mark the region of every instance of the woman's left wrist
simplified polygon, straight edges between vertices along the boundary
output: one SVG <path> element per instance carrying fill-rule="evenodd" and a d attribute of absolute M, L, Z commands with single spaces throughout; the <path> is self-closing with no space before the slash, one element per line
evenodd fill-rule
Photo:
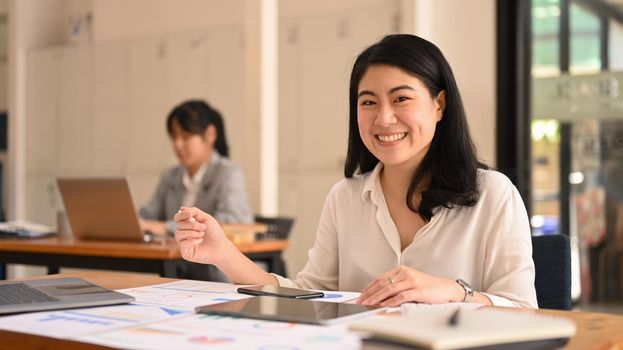
<path fill-rule="evenodd" d="M 461 279 L 457 279 L 454 281 L 459 291 L 459 297 L 457 301 L 460 302 L 471 303 L 475 296 L 475 292 L 474 290 L 469 283 Z"/>

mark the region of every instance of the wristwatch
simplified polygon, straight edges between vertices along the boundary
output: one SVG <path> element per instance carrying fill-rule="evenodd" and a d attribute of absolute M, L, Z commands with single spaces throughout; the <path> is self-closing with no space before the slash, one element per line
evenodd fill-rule
<path fill-rule="evenodd" d="M 469 303 L 472 299 L 474 294 L 474 291 L 472 287 L 465 281 L 461 279 L 457 279 L 456 282 L 464 289 L 465 293 L 465 298 L 464 296 L 463 302 Z"/>

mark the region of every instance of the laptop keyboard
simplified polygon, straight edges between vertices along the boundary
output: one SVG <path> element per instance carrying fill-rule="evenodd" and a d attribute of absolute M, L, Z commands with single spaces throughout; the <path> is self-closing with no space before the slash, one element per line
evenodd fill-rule
<path fill-rule="evenodd" d="M 36 303 L 54 301 L 60 300 L 40 291 L 24 283 L 13 283 L 7 284 L 0 285 L 0 305 L 10 305 L 21 304 Z"/>

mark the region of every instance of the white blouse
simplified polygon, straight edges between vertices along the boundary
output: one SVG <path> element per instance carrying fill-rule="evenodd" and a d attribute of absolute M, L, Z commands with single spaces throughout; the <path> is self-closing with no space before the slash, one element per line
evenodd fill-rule
<path fill-rule="evenodd" d="M 483 293 L 497 306 L 537 307 L 534 283 L 535 274 L 532 256 L 531 235 L 527 214 L 520 195 L 509 179 L 499 172 L 488 170 L 478 170 L 480 198 L 474 207 L 436 208 L 432 219 L 418 231 L 410 245 L 401 252 L 399 235 L 385 201 L 380 182 L 381 162 L 373 170 L 365 174 L 344 179 L 334 185 L 327 198 L 321 216 L 314 245 L 309 252 L 309 261 L 294 280 L 275 275 L 280 285 L 301 288 L 328 290 L 361 291 L 378 275 L 401 265 L 407 266 L 432 275 L 454 279 L 460 278 L 468 282 L 474 289 Z"/>

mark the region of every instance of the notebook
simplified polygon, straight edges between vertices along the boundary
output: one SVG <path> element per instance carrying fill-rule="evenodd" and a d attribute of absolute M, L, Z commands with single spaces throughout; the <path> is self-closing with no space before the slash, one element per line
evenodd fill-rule
<path fill-rule="evenodd" d="M 257 296 L 252 298 L 198 307 L 194 311 L 200 313 L 258 319 L 302 323 L 328 325 L 379 314 L 387 308 L 365 306 L 357 304 L 336 303 L 269 296 Z"/>
<path fill-rule="evenodd" d="M 58 178 L 57 182 L 65 208 L 71 230 L 74 236 L 81 239 L 119 240 L 138 241 L 146 241 L 150 238 L 141 230 L 138 217 L 134 206 L 128 185 L 125 178 Z"/>
<path fill-rule="evenodd" d="M 55 279 L 8 281 L 0 281 L 0 314 L 6 314 L 61 309 L 100 306 L 133 302 L 134 297 L 98 286 L 79 278 L 59 278 Z"/>
<path fill-rule="evenodd" d="M 409 310 L 408 314 L 394 317 L 376 317 L 372 319 L 356 322 L 350 325 L 351 330 L 360 331 L 370 334 L 373 338 L 382 339 L 414 346 L 432 349 L 494 348 L 514 349 L 530 348 L 535 349 L 556 349 L 562 347 L 576 333 L 576 325 L 570 320 L 557 317 L 522 311 L 507 311 L 491 308 L 472 309 L 468 308 L 424 308 L 415 310 Z"/>

